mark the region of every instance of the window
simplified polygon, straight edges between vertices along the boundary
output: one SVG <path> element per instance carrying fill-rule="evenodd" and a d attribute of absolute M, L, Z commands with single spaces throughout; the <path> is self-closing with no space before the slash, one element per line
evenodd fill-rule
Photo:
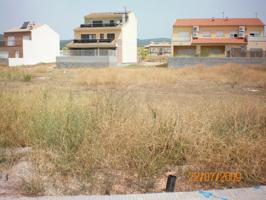
<path fill-rule="evenodd" d="M 30 36 L 28 35 L 23 35 L 23 40 L 30 40 Z"/>
<path fill-rule="evenodd" d="M 112 42 L 115 38 L 115 34 L 113 33 L 108 33 L 107 35 L 107 39 L 110 39 Z"/>
<path fill-rule="evenodd" d="M 110 25 L 115 25 L 115 24 L 114 20 L 110 20 Z"/>
<path fill-rule="evenodd" d="M 211 33 L 209 32 L 204 32 L 203 35 L 203 37 L 211 37 Z"/>
<path fill-rule="evenodd" d="M 13 36 L 8 36 L 7 45 L 8 46 L 15 46 L 15 37 Z"/>
<path fill-rule="evenodd" d="M 236 32 L 231 32 L 230 35 L 231 38 L 237 38 L 238 37 L 238 33 Z"/>
<path fill-rule="evenodd" d="M 219 30 L 216 34 L 216 37 L 224 37 L 224 32 L 220 31 Z"/>
<path fill-rule="evenodd" d="M 84 40 L 96 40 L 96 34 L 81 34 L 81 39 Z"/>
<path fill-rule="evenodd" d="M 189 41 L 191 39 L 190 36 L 189 32 L 179 32 L 178 35 L 178 41 Z"/>
<path fill-rule="evenodd" d="M 20 55 L 19 51 L 15 51 L 15 58 L 19 58 L 20 56 Z"/>
<path fill-rule="evenodd" d="M 103 25 L 103 21 L 93 21 L 93 27 L 102 27 Z"/>
<path fill-rule="evenodd" d="M 104 39 L 104 34 L 100 34 L 100 39 Z"/>
<path fill-rule="evenodd" d="M 253 37 L 259 37 L 260 35 L 260 33 L 258 32 L 250 32 L 250 36 Z"/>

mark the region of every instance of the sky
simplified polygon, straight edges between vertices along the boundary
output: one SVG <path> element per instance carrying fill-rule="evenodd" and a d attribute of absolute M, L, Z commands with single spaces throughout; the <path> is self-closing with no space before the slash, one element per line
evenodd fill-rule
<path fill-rule="evenodd" d="M 60 34 L 61 39 L 73 39 L 73 29 L 83 22 L 83 16 L 91 12 L 119 11 L 123 11 L 125 7 L 136 14 L 138 21 L 138 38 L 143 39 L 162 37 L 171 38 L 172 26 L 176 18 L 201 18 L 222 17 L 222 11 L 225 17 L 256 17 L 256 13 L 259 18 L 266 23 L 266 0 L 0 0 L 0 31 L 1 33 L 13 27 L 21 26 L 24 21 L 33 21 L 37 23 L 47 24 Z"/>

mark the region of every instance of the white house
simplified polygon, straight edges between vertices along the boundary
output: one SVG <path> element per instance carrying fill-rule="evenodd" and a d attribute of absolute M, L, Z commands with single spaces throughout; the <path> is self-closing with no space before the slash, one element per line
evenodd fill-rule
<path fill-rule="evenodd" d="M 3 41 L 0 46 L 0 58 L 4 58 L 7 62 L 9 66 L 30 65 L 34 65 L 40 63 L 51 63 L 56 62 L 56 58 L 60 53 L 60 38 L 58 34 L 52 29 L 48 25 L 44 24 L 42 25 L 28 22 L 24 22 L 22 26 L 18 28 L 14 28 L 4 32 Z"/>

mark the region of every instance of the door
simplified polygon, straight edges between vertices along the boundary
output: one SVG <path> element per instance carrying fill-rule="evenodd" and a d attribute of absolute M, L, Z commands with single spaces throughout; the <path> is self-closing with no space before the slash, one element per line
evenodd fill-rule
<path fill-rule="evenodd" d="M 19 51 L 16 51 L 15 54 L 15 58 L 19 58 L 20 56 L 19 55 Z"/>

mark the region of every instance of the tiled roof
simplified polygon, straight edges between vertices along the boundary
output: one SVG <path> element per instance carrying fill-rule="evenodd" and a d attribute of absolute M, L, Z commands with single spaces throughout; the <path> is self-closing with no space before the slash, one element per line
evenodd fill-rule
<path fill-rule="evenodd" d="M 251 25 L 260 26 L 264 26 L 264 23 L 258 18 L 211 18 L 207 19 L 177 19 L 174 25 L 175 26 L 239 26 L 244 25 L 246 26 Z"/>
<path fill-rule="evenodd" d="M 192 40 L 192 44 L 244 44 L 246 43 L 245 39 L 235 38 L 197 38 L 199 39 L 194 39 Z"/>

